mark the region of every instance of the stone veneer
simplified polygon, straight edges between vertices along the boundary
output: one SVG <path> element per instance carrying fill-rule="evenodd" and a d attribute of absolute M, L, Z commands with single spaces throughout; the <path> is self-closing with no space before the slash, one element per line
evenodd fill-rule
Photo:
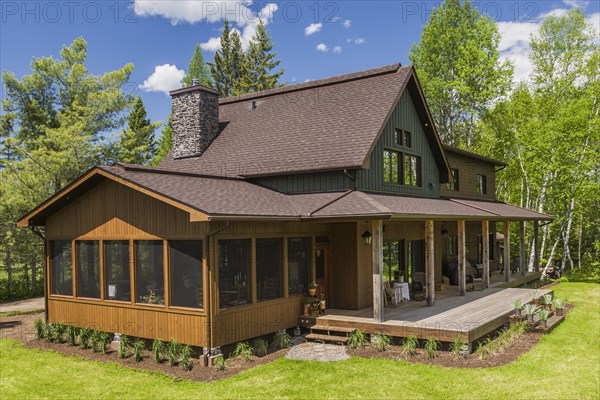
<path fill-rule="evenodd" d="M 199 156 L 204 152 L 219 133 L 219 111 L 218 92 L 200 85 L 196 85 L 191 87 L 175 90 L 169 93 L 172 97 L 172 154 L 174 159 Z"/>

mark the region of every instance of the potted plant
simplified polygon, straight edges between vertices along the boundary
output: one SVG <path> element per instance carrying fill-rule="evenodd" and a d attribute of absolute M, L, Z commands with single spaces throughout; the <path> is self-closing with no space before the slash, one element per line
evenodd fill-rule
<path fill-rule="evenodd" d="M 541 301 L 540 294 L 539 290 L 534 290 L 531 292 L 532 296 L 533 304 L 537 306 L 541 305 Z"/>
<path fill-rule="evenodd" d="M 521 299 L 515 299 L 514 304 L 513 302 L 515 314 L 520 316 L 521 315 L 521 311 L 523 308 L 523 303 Z"/>
<path fill-rule="evenodd" d="M 320 316 L 319 315 L 320 306 L 320 302 L 317 298 L 315 301 L 314 299 L 310 306 L 311 316 L 316 317 Z"/>
<path fill-rule="evenodd" d="M 536 306 L 533 304 L 530 303 L 526 304 L 524 308 L 527 318 L 527 322 L 533 322 L 533 316 L 536 310 Z"/>
<path fill-rule="evenodd" d="M 313 299 L 310 297 L 304 297 L 303 300 L 303 315 L 306 316 L 310 316 L 311 306 Z"/>
<path fill-rule="evenodd" d="M 539 317 L 541 325 L 544 327 L 548 326 L 547 325 L 547 320 L 549 315 L 549 311 L 545 309 L 541 309 L 539 313 Z"/>
<path fill-rule="evenodd" d="M 548 293 L 550 294 L 545 294 L 543 297 L 543 302 L 547 311 L 551 310 L 552 302 L 552 294 Z"/>
<path fill-rule="evenodd" d="M 323 293 L 321 293 L 320 300 L 320 308 L 321 312 L 324 312 L 326 308 L 326 302 L 325 297 Z"/>
<path fill-rule="evenodd" d="M 557 315 L 561 316 L 564 315 L 564 305 L 562 300 L 560 299 L 554 299 L 553 303 L 554 309 L 555 310 Z"/>
<path fill-rule="evenodd" d="M 308 291 L 310 296 L 316 296 L 317 288 L 318 288 L 318 284 L 314 281 L 309 284 Z"/>

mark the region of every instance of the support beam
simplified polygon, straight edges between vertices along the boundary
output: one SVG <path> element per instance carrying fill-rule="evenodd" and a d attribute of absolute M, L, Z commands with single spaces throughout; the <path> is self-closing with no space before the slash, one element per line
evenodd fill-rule
<path fill-rule="evenodd" d="M 526 252 L 525 245 L 525 222 L 520 220 L 519 225 L 519 258 L 520 262 L 519 266 L 520 268 L 521 276 L 524 276 L 526 271 L 526 262 L 525 257 L 526 259 L 525 250 Z"/>
<path fill-rule="evenodd" d="M 383 243 L 382 220 L 377 220 L 372 222 L 372 253 L 373 275 L 373 318 L 375 322 L 384 322 L 384 302 L 382 277 L 383 273 Z"/>
<path fill-rule="evenodd" d="M 458 241 L 458 292 L 459 296 L 464 296 L 466 293 L 466 259 L 465 226 L 465 221 L 460 219 L 457 223 Z"/>
<path fill-rule="evenodd" d="M 534 250 L 534 254 L 533 271 L 530 272 L 533 272 L 538 271 L 539 269 L 540 254 L 539 250 L 539 220 L 538 222 L 537 220 L 533 222 L 533 232 Z"/>
<path fill-rule="evenodd" d="M 503 224 L 504 244 L 503 259 L 504 277 L 504 281 L 506 282 L 510 281 L 511 272 L 510 269 L 510 221 L 504 221 Z"/>
<path fill-rule="evenodd" d="M 427 220 L 425 223 L 425 258 L 426 280 L 426 300 L 428 306 L 433 306 L 435 303 L 435 275 L 434 271 L 435 265 L 434 225 L 434 220 Z"/>
<path fill-rule="evenodd" d="M 489 220 L 482 220 L 482 247 L 483 269 L 483 277 L 482 275 L 483 288 L 485 289 L 489 287 L 489 272 L 490 268 L 489 259 Z"/>

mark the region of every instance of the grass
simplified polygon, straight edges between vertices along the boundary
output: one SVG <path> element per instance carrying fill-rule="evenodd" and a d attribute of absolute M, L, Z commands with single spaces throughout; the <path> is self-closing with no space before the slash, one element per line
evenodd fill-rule
<path fill-rule="evenodd" d="M 0 317 L 8 317 L 21 315 L 25 315 L 36 314 L 44 311 L 44 309 L 29 309 L 27 310 L 21 310 L 5 312 L 0 312 Z"/>
<path fill-rule="evenodd" d="M 555 287 L 556 295 L 576 305 L 570 312 L 566 320 L 550 334 L 543 337 L 535 347 L 512 364 L 490 369 L 475 368 L 455 369 L 383 359 L 353 358 L 345 362 L 325 363 L 287 360 L 283 358 L 271 363 L 253 368 L 227 379 L 208 383 L 179 380 L 156 373 L 129 369 L 114 363 L 100 363 L 60 355 L 52 352 L 28 349 L 13 340 L 0 340 L 0 391 L 3 399 L 40 398 L 303 398 L 388 398 L 401 394 L 402 398 L 493 399 L 549 398 L 554 399 L 600 399 L 600 284 L 567 282 Z M 524 384 L 523 379 L 531 379 L 531 384 Z M 306 384 L 306 376 L 310 377 L 311 384 Z"/>

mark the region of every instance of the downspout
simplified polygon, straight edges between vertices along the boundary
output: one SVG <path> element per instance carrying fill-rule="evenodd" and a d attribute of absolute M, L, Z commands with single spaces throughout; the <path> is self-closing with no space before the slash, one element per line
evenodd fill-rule
<path fill-rule="evenodd" d="M 48 284 L 47 273 L 48 268 L 47 261 L 47 243 L 46 238 L 43 233 L 37 230 L 35 227 L 31 226 L 30 228 L 32 232 L 42 240 L 43 244 L 43 257 L 44 263 L 43 261 L 44 269 L 43 267 L 44 283 L 44 299 L 45 321 L 48 322 L 48 303 L 47 282 Z"/>
<path fill-rule="evenodd" d="M 354 177 L 351 175 L 349 173 L 347 169 L 344 169 L 343 171 L 344 175 L 348 177 L 353 183 L 353 190 L 356 190 L 356 177 Z"/>
<path fill-rule="evenodd" d="M 496 173 L 503 170 L 503 169 L 507 168 L 507 165 L 503 165 L 505 166 L 502 166 L 494 171 Z"/>
<path fill-rule="evenodd" d="M 212 311 L 211 304 L 212 292 L 212 285 L 213 275 L 211 270 L 210 255 L 210 238 L 216 234 L 224 230 L 229 227 L 229 221 L 226 221 L 225 225 L 213 231 L 206 234 L 205 239 L 207 247 L 207 252 L 206 256 L 207 264 L 208 279 L 207 302 L 205 309 L 207 310 L 206 314 L 207 328 L 206 330 L 207 334 L 207 342 L 208 356 L 210 356 L 212 352 L 212 336 L 213 332 L 212 319 Z"/>

